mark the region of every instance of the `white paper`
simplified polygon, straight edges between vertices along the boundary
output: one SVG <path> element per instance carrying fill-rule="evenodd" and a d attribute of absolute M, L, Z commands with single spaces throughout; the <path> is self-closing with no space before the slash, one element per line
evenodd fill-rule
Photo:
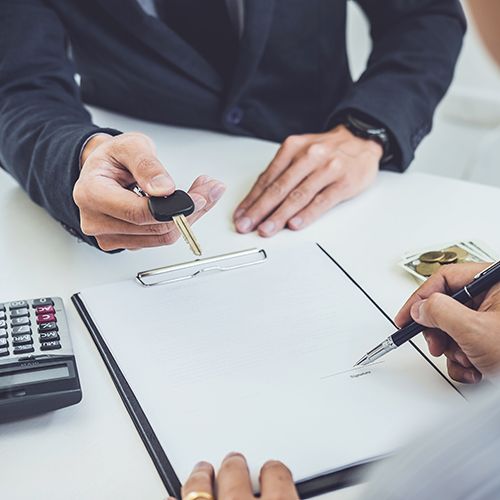
<path fill-rule="evenodd" d="M 435 421 L 466 404 L 462 396 L 408 343 L 373 366 L 353 370 L 352 366 L 362 355 L 394 331 L 391 323 L 316 245 L 308 244 L 284 250 L 268 251 L 268 261 L 258 266 L 199 277 L 189 281 L 146 289 L 131 281 L 87 289 L 81 296 L 152 425 L 181 481 L 186 479 L 193 465 L 202 459 L 218 464 L 229 451 L 241 451 L 247 456 L 254 479 L 263 462 L 271 458 L 285 461 L 298 480 L 392 452 Z"/>

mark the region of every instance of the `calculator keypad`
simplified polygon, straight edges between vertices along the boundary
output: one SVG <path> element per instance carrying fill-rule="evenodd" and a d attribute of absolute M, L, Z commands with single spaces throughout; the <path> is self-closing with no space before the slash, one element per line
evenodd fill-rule
<path fill-rule="evenodd" d="M 10 312 L 10 317 L 12 318 L 29 316 L 29 310 L 26 308 L 18 308 L 20 309 L 15 309 Z"/>
<path fill-rule="evenodd" d="M 20 346 L 15 346 L 13 352 L 14 356 L 15 355 L 30 353 L 34 352 L 34 349 L 33 345 L 22 345 Z"/>
<path fill-rule="evenodd" d="M 9 304 L 9 308 L 11 311 L 15 309 L 24 308 L 28 307 L 28 305 L 27 301 L 23 301 L 25 300 L 21 301 L 14 301 Z"/>
<path fill-rule="evenodd" d="M 66 331 L 67 329 L 62 300 L 46 297 L 32 300 L 21 300 L 4 303 L 0 303 L 0 359 L 11 355 L 15 357 L 38 352 L 55 351 L 70 348 Z M 58 319 L 62 321 L 62 325 L 58 325 Z"/>
<path fill-rule="evenodd" d="M 48 314 L 42 314 L 37 316 L 37 320 L 36 318 L 38 324 L 50 322 L 57 322 L 55 314 L 50 313 Z"/>
<path fill-rule="evenodd" d="M 38 331 L 39 333 L 51 331 L 57 331 L 58 329 L 57 324 L 54 322 L 51 322 L 47 323 L 40 323 L 38 326 Z"/>
<path fill-rule="evenodd" d="M 13 327 L 25 325 L 29 325 L 31 324 L 30 319 L 29 317 L 11 317 L 11 327 Z"/>
<path fill-rule="evenodd" d="M 40 298 L 38 299 L 34 299 L 32 302 L 32 307 L 36 309 L 37 307 L 50 305 L 52 306 L 54 305 L 54 301 L 50 298 Z"/>
<path fill-rule="evenodd" d="M 59 341 L 50 341 L 48 342 L 43 342 L 40 347 L 42 351 L 53 350 L 60 349 L 61 347 L 61 345 Z"/>
<path fill-rule="evenodd" d="M 55 341 L 59 341 L 60 337 L 57 331 L 52 331 L 50 332 L 43 332 L 39 334 L 39 338 L 40 342 Z"/>

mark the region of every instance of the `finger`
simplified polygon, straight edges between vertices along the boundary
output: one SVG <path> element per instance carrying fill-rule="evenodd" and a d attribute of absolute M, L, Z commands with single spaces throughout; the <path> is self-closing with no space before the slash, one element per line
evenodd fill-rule
<path fill-rule="evenodd" d="M 165 234 L 147 236 L 123 234 L 102 235 L 95 237 L 100 248 L 105 251 L 109 251 L 121 249 L 127 249 L 131 250 L 169 245 L 173 244 L 179 239 L 180 235 L 179 230 L 175 229 Z"/>
<path fill-rule="evenodd" d="M 223 195 L 226 189 L 225 185 L 220 181 L 206 177 L 205 182 L 201 182 L 198 178 L 193 184 L 188 191 L 188 193 L 192 198 L 197 197 L 203 198 L 206 202 L 204 206 L 188 217 L 189 222 L 193 223 L 212 209 Z"/>
<path fill-rule="evenodd" d="M 296 161 L 292 163 L 290 167 L 271 183 L 267 187 L 254 202 L 245 212 L 243 217 L 236 221 L 236 229 L 241 233 L 246 233 L 251 231 L 265 218 L 280 205 L 283 201 L 308 175 L 312 173 L 317 166 L 314 159 L 305 154 Z"/>
<path fill-rule="evenodd" d="M 259 236 L 271 236 L 285 227 L 288 221 L 296 214 L 310 203 L 318 193 L 331 183 L 335 181 L 338 174 L 335 164 L 332 162 L 327 166 L 315 171 L 301 182 L 297 187 L 293 189 L 279 207 L 263 222 L 258 227 Z"/>
<path fill-rule="evenodd" d="M 245 212 L 260 197 L 270 184 L 276 180 L 285 170 L 302 148 L 307 140 L 307 136 L 291 136 L 286 139 L 265 171 L 259 177 L 250 191 L 236 209 L 234 215 L 234 221 L 238 220 Z"/>
<path fill-rule="evenodd" d="M 243 500 L 254 498 L 247 463 L 243 455 L 236 453 L 231 453 L 223 461 L 219 470 L 217 478 L 217 496 L 218 500 L 234 499 Z"/>
<path fill-rule="evenodd" d="M 156 156 L 154 144 L 147 136 L 137 133 L 133 133 L 116 137 L 111 146 L 110 151 L 115 161 L 124 166 L 129 170 L 140 187 L 147 193 L 152 196 L 166 196 L 173 193 L 175 189 L 175 184 L 165 168 Z"/>
<path fill-rule="evenodd" d="M 291 472 L 284 464 L 278 461 L 268 461 L 262 468 L 260 474 L 261 498 L 266 499 L 280 498 L 293 500 L 299 498 L 295 486 Z"/>
<path fill-rule="evenodd" d="M 414 303 L 425 299 L 434 293 L 454 293 L 470 282 L 477 273 L 484 269 L 488 265 L 480 264 L 462 264 L 458 265 L 443 266 L 439 271 L 433 275 L 415 292 L 410 297 L 403 306 L 395 318 L 396 324 L 401 327 L 405 325 L 411 321 L 410 310 Z"/>
<path fill-rule="evenodd" d="M 305 228 L 316 220 L 322 215 L 349 197 L 347 193 L 339 183 L 334 183 L 316 195 L 306 208 L 300 211 L 287 222 L 287 227 L 292 230 L 299 230 Z"/>
<path fill-rule="evenodd" d="M 447 358 L 447 368 L 449 376 L 455 381 L 464 383 L 473 384 L 480 382 L 482 376 L 480 372 L 473 368 L 469 369 L 465 368 L 459 364 Z"/>
<path fill-rule="evenodd" d="M 423 332 L 424 337 L 427 342 L 429 351 L 433 357 L 438 357 L 444 354 L 450 343 L 451 339 L 448 335 L 441 331 L 437 329 L 428 329 Z"/>
<path fill-rule="evenodd" d="M 193 214 L 187 217 L 189 224 L 192 225 L 202 217 L 214 207 L 217 202 L 222 196 L 226 189 L 224 184 L 218 181 L 211 179 L 203 185 L 199 185 L 194 188 L 199 191 L 203 189 L 205 194 L 196 196 L 204 196 L 208 198 L 208 202 L 200 210 L 196 210 Z M 193 191 L 188 191 L 189 194 L 193 197 Z M 192 187 L 193 189 L 194 183 Z"/>
<path fill-rule="evenodd" d="M 130 190 L 124 188 L 119 184 L 111 179 L 103 177 L 97 177 L 76 182 L 74 193 L 74 198 L 76 203 L 81 210 L 89 210 L 102 213 L 117 219 L 140 225 L 149 224 L 153 224 L 156 222 L 150 212 L 148 205 L 147 198 L 138 196 Z"/>
<path fill-rule="evenodd" d="M 116 234 L 145 235 L 160 235 L 165 234 L 175 229 L 175 224 L 171 223 L 162 223 L 139 225 L 120 220 L 104 214 L 84 211 L 80 211 L 81 227 L 83 233 L 90 236 L 96 236 Z"/>
<path fill-rule="evenodd" d="M 451 341 L 448 346 L 445 350 L 444 353 L 447 358 L 467 369 L 474 368 L 474 366 L 468 358 L 467 356 L 454 341 Z"/>
<path fill-rule="evenodd" d="M 410 312 L 413 319 L 418 323 L 430 328 L 437 328 L 448 334 L 462 349 L 474 340 L 475 333 L 481 320 L 481 314 L 465 306 L 448 296 L 440 293 L 434 293 L 428 298 L 424 300 L 413 304 Z"/>
<path fill-rule="evenodd" d="M 211 464 L 204 462 L 199 462 L 194 468 L 191 474 L 183 486 L 181 492 L 183 498 L 193 492 L 198 492 L 207 493 L 215 497 L 213 485 L 214 479 L 214 470 Z"/>

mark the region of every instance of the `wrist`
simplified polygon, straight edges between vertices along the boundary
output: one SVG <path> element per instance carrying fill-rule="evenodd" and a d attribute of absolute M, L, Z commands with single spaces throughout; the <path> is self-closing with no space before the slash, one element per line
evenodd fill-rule
<path fill-rule="evenodd" d="M 98 133 L 90 137 L 88 140 L 87 140 L 82 148 L 80 158 L 80 168 L 81 168 L 91 153 L 99 146 L 103 143 L 110 140 L 114 137 L 105 133 Z"/>
<path fill-rule="evenodd" d="M 361 137 L 355 134 L 345 125 L 342 124 L 335 127 L 331 132 L 342 135 L 348 140 L 352 141 L 356 141 L 362 145 L 363 150 L 369 152 L 375 156 L 378 162 L 382 161 L 384 154 L 384 148 L 378 141 Z"/>
<path fill-rule="evenodd" d="M 394 156 L 393 145 L 393 141 L 391 140 L 390 133 L 386 127 L 379 122 L 361 113 L 352 112 L 347 114 L 344 118 L 343 125 L 355 136 L 359 138 L 364 139 L 373 143 L 377 143 L 382 149 L 382 155 L 379 162 L 382 164 L 389 162 Z"/>

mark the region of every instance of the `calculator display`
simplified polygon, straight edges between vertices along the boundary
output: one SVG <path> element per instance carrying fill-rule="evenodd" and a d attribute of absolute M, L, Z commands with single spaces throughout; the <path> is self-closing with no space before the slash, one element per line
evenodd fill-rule
<path fill-rule="evenodd" d="M 38 382 L 61 378 L 71 376 L 67 365 L 61 365 L 59 366 L 42 369 L 37 369 L 26 371 L 3 374 L 0 377 L 0 389 L 3 388 L 19 384 L 27 383 Z"/>

